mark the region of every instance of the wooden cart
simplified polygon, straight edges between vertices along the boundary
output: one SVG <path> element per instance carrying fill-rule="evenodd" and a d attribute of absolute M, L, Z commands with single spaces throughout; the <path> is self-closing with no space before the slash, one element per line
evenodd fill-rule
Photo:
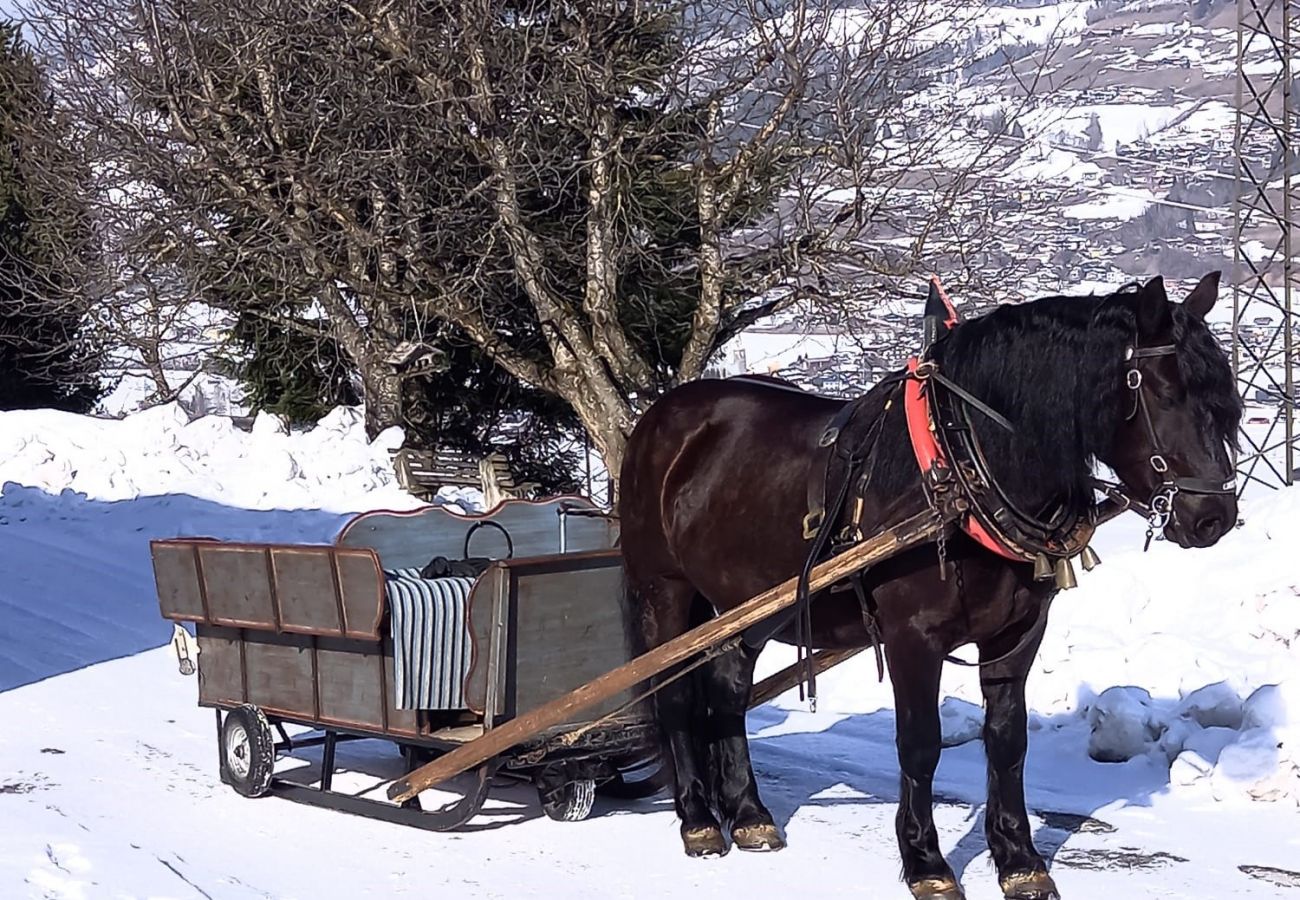
<path fill-rule="evenodd" d="M 165 619 L 194 624 L 200 705 L 216 709 L 221 779 L 249 797 L 267 793 L 438 830 L 458 826 L 479 811 L 493 774 L 512 775 L 536 783 L 546 813 L 557 820 L 586 817 L 598 788 L 624 797 L 656 788 L 656 781 L 633 785 L 623 775 L 654 760 L 649 709 L 626 692 L 474 767 L 474 786 L 459 803 L 438 811 L 422 811 L 416 798 L 400 806 L 332 791 L 336 743 L 356 738 L 382 738 L 398 744 L 410 767 L 482 736 L 503 723 L 545 704 L 630 659 L 616 523 L 583 498 L 565 497 L 542 502 L 506 501 L 484 516 L 465 516 L 434 505 L 410 513 L 370 512 L 351 520 L 332 545 L 245 543 L 189 538 L 151 542 L 160 608 Z M 323 745 L 320 779 L 313 788 L 276 777 L 273 765 L 280 754 L 311 744 Z M 438 556 L 455 562 L 473 556 L 492 560 L 479 575 L 421 578 L 418 572 Z M 285 724 L 306 725 L 319 733 L 290 739 Z M 421 605 L 420 590 L 448 588 L 426 605 Z M 554 747 L 554 738 L 581 730 L 579 738 Z M 434 631 L 437 647 L 419 647 Z M 596 720 L 615 709 L 618 714 L 594 727 Z"/>

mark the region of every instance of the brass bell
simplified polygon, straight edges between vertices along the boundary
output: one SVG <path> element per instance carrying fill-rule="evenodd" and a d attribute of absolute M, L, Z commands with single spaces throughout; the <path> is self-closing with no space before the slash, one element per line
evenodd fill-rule
<path fill-rule="evenodd" d="M 1095 551 L 1089 546 L 1085 546 L 1080 554 L 1081 563 L 1085 571 L 1091 571 L 1101 564 L 1101 560 Z"/>
<path fill-rule="evenodd" d="M 1063 557 L 1057 560 L 1055 573 L 1056 585 L 1059 589 L 1065 590 L 1073 588 L 1077 586 L 1077 581 L 1072 563 L 1069 558 Z"/>
<path fill-rule="evenodd" d="M 1035 581 L 1044 581 L 1049 580 L 1052 576 L 1052 566 L 1050 561 L 1046 554 L 1042 553 L 1038 553 L 1035 557 L 1034 562 L 1034 571 L 1033 576 Z"/>

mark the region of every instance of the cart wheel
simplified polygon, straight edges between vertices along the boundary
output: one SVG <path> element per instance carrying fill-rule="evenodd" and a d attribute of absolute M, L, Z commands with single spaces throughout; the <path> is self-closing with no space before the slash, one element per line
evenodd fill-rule
<path fill-rule="evenodd" d="M 230 711 L 224 718 L 220 738 L 220 764 L 222 780 L 231 785 L 235 791 L 246 797 L 256 797 L 265 793 L 271 783 L 275 757 L 275 745 L 268 720 L 258 707 L 246 703 Z"/>
<path fill-rule="evenodd" d="M 581 821 L 588 817 L 592 809 L 596 793 L 594 779 L 578 779 L 566 782 L 546 792 L 539 789 L 542 807 L 548 817 L 557 821 Z"/>
<path fill-rule="evenodd" d="M 613 778 L 599 786 L 598 793 L 611 799 L 632 801 L 650 798 L 669 787 L 670 775 L 661 762 L 656 761 L 646 765 L 624 770 L 617 770 Z M 633 772 L 641 772 L 641 777 L 636 778 L 630 777 Z"/>

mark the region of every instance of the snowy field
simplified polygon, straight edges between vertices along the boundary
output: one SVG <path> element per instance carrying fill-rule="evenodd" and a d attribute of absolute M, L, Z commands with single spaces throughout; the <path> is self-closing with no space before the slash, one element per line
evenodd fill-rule
<path fill-rule="evenodd" d="M 792 692 L 751 714 L 749 725 L 759 786 L 791 845 L 779 854 L 686 860 L 668 800 L 602 805 L 583 823 L 555 823 L 542 816 L 532 790 L 505 786 L 463 834 L 433 834 L 266 798 L 246 801 L 218 782 L 213 715 L 196 707 L 196 681 L 179 674 L 166 646 L 172 627 L 158 616 L 148 552 L 149 538 L 183 535 L 286 541 L 327 541 L 351 512 L 416 505 L 394 485 L 387 460 L 394 433 L 368 445 L 356 412 L 340 409 L 313 430 L 289 435 L 262 419 L 250 435 L 213 416 L 190 423 L 173 406 L 113 422 L 47 412 L 0 414 L 0 899 L 13 898 L 488 898 L 824 897 L 904 898 L 893 831 L 897 784 L 890 686 L 875 683 L 874 662 L 862 656 L 819 679 L 819 712 L 809 714 Z M 1248 496 L 1241 526 L 1214 548 L 1194 552 L 1159 542 L 1144 556 L 1137 517 L 1107 525 L 1096 544 L 1104 563 L 1058 600 L 1030 685 L 1032 713 L 1027 779 L 1036 840 L 1066 898 L 1300 898 L 1300 513 L 1300 490 Z M 973 673 L 949 666 L 943 685 L 946 748 L 938 775 L 936 816 L 945 850 L 973 900 L 1000 897 L 983 838 L 983 769 L 977 683 Z M 399 761 L 385 744 L 362 742 L 341 747 L 338 785 L 379 796 Z M 791 659 L 787 648 L 773 648 L 760 663 L 766 673 Z M 432 790 L 425 805 L 450 799 Z"/>

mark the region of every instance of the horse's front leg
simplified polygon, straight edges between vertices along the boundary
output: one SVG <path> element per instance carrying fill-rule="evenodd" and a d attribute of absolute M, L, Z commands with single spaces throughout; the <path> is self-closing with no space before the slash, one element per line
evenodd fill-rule
<path fill-rule="evenodd" d="M 932 811 L 932 781 L 941 753 L 941 735 L 938 700 L 942 655 L 916 632 L 906 630 L 896 634 L 885 634 L 885 648 L 895 698 L 896 718 L 896 741 L 901 774 L 901 787 L 896 826 L 905 880 L 914 897 L 924 900 L 962 900 L 964 895 L 940 849 Z"/>
<path fill-rule="evenodd" d="M 1053 900 L 1060 897 L 1043 859 L 1034 846 L 1024 798 L 1024 764 L 1027 747 L 1027 719 L 1025 683 L 1041 639 L 1040 634 L 1012 657 L 981 669 L 981 686 L 987 709 L 983 733 L 987 764 L 988 792 L 986 811 L 986 836 L 1004 894 L 1010 900 Z M 1000 635 L 997 639 L 979 644 L 981 659 L 992 660 L 1012 650 L 1025 635 L 1022 627 Z"/>

